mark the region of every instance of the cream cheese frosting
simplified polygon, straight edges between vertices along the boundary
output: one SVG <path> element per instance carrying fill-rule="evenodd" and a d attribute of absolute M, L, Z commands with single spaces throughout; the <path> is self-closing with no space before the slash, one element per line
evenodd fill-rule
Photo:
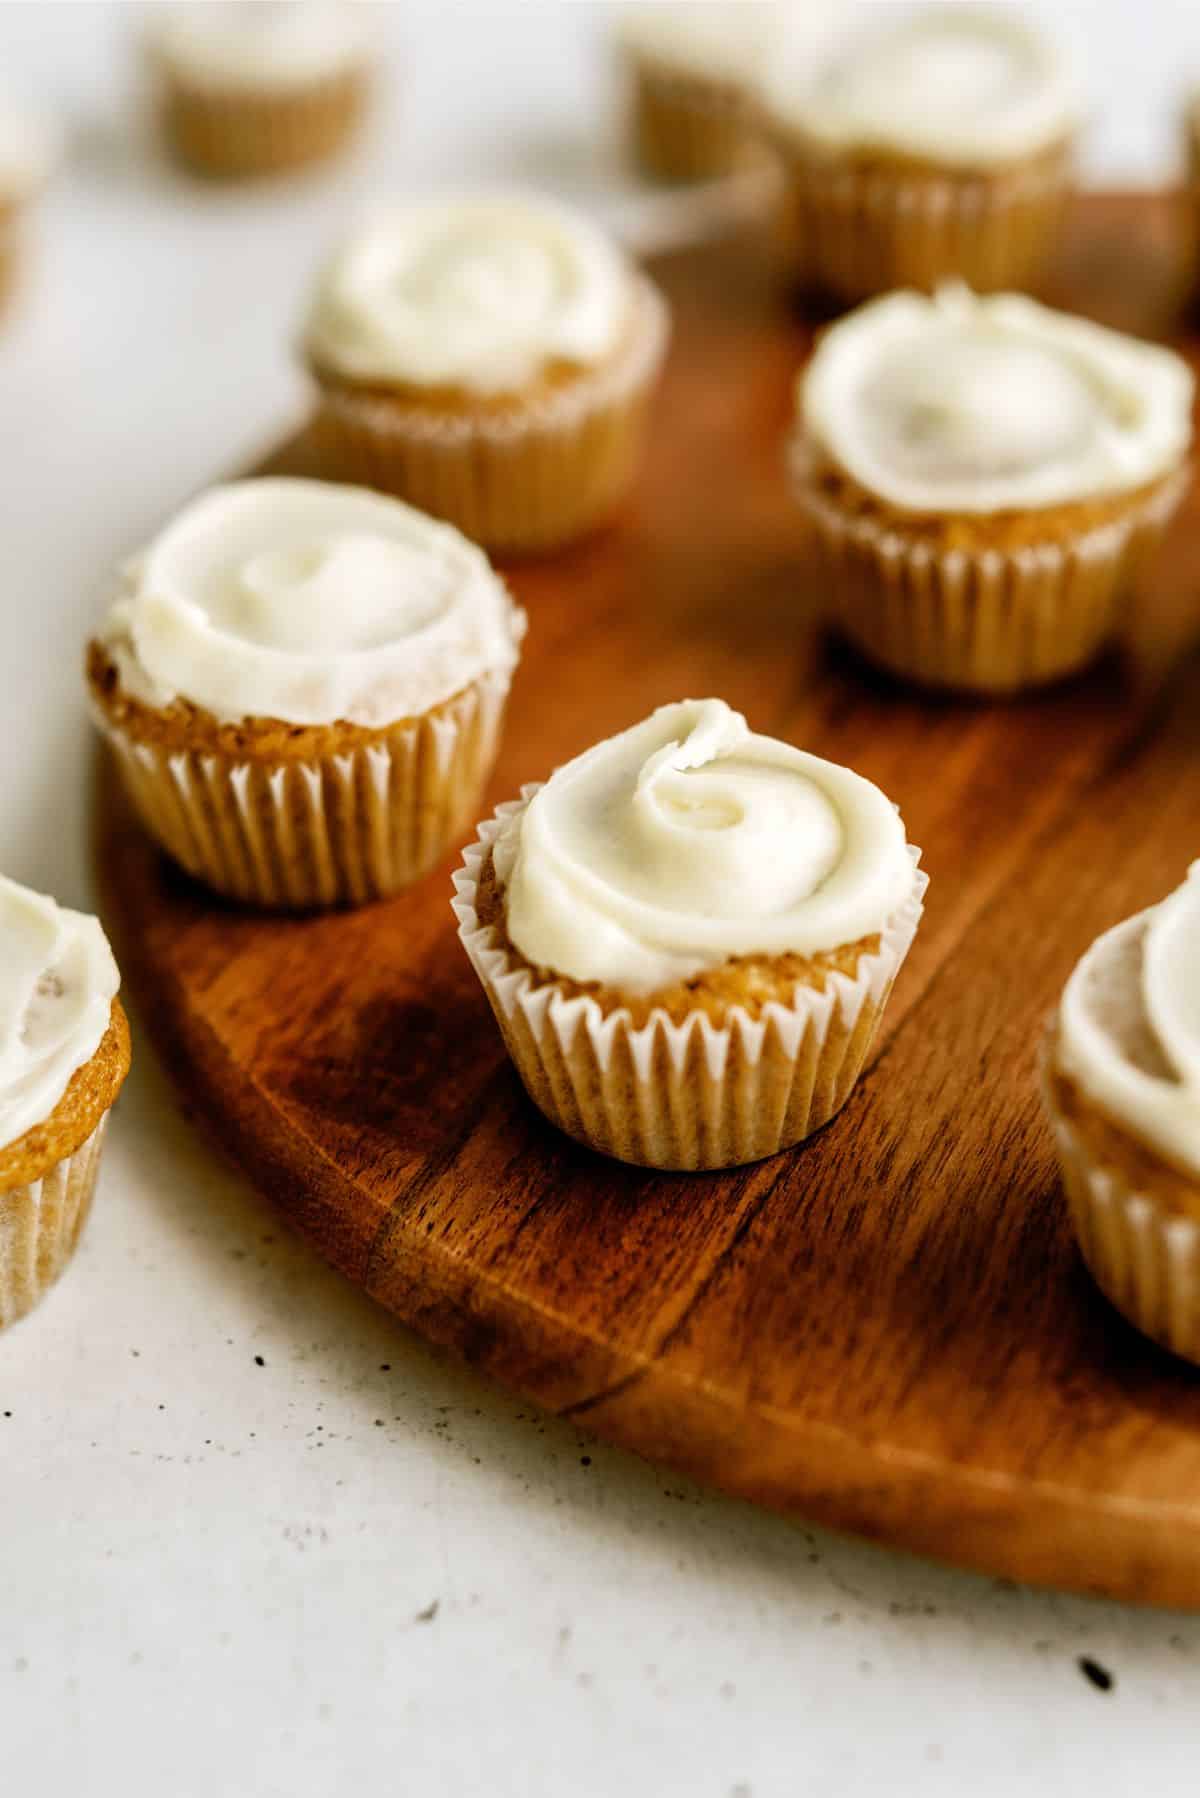
<path fill-rule="evenodd" d="M 807 437 L 869 492 L 906 511 L 948 513 L 984 513 L 1051 506 L 1136 489 L 1168 473 L 1186 453 L 1191 439 L 1192 373 L 1176 353 L 1040 305 L 1021 295 L 978 296 L 956 285 L 929 297 L 909 291 L 888 295 L 860 307 L 828 330 L 798 383 L 798 406 Z"/>
<path fill-rule="evenodd" d="M 507 675 L 516 663 L 525 620 L 483 553 L 454 529 L 394 499 L 361 489 L 308 480 L 268 477 L 215 488 L 185 508 L 126 568 L 102 635 L 127 695 L 161 709 L 181 697 L 225 720 L 260 717 L 301 725 L 347 722 L 375 729 L 426 712 L 490 671 Z"/>
<path fill-rule="evenodd" d="M 119 981 L 116 965 L 100 924 L 94 917 L 59 907 L 54 900 L 0 876 L 0 1149 L 6 1148 L 35 1126 L 46 1121 L 59 1103 L 74 1073 L 94 1055 L 107 1029 Z"/>
<path fill-rule="evenodd" d="M 523 386 L 556 360 L 587 366 L 600 362 L 615 348 L 629 313 L 632 274 L 621 252 L 599 229 L 569 209 L 540 197 L 510 193 L 484 194 L 408 204 L 359 232 L 332 258 L 319 279 L 305 334 L 306 347 L 317 364 L 350 379 L 499 392 Z"/>
<path fill-rule="evenodd" d="M 1080 120 L 1080 104 L 1075 82 L 1055 48 L 1013 11 L 962 4 L 946 4 L 903 11 L 879 8 L 869 23 L 849 32 L 842 28 L 798 35 L 794 52 L 774 53 L 763 77 L 766 107 L 784 128 L 798 131 L 828 153 L 877 152 L 986 171 L 1033 155 L 1068 137 Z"/>
<path fill-rule="evenodd" d="M 1200 861 L 1196 861 L 1183 884 L 1159 904 L 1113 928 L 1095 942 L 1076 967 L 1064 992 L 1058 1019 L 1057 1058 L 1059 1066 L 1104 1113 L 1179 1168 L 1200 1182 Z"/>
<path fill-rule="evenodd" d="M 914 867 L 897 810 L 876 787 L 848 769 L 751 731 L 744 717 L 717 699 L 668 704 L 637 725 L 562 766 L 504 826 L 493 849 L 496 876 L 506 890 L 506 925 L 512 942 L 529 961 L 576 980 L 601 982 L 632 993 L 654 991 L 740 955 L 825 952 L 880 931 L 913 891 Z"/>
<path fill-rule="evenodd" d="M 778 16 L 783 9 L 778 0 L 646 0 L 622 9 L 617 24 L 618 39 L 632 54 L 671 72 L 720 83 L 749 84 L 757 81 L 768 47 L 779 27 Z"/>
<path fill-rule="evenodd" d="M 198 85 L 256 91 L 294 88 L 343 73 L 364 62 L 369 38 L 363 7 L 346 0 L 208 0 L 204 3 L 156 8 L 145 20 L 150 47 L 173 74 Z"/>

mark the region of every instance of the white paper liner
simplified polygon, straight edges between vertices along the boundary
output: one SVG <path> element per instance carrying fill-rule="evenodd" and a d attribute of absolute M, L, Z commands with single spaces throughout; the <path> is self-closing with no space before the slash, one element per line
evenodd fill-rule
<path fill-rule="evenodd" d="M 918 866 L 920 851 L 909 846 L 914 870 L 913 892 L 883 931 L 879 951 L 861 959 L 854 979 L 835 971 L 827 975 L 823 992 L 798 986 L 789 1005 L 769 1001 L 757 1019 L 735 1007 L 719 1027 L 701 1010 L 678 1024 L 660 1009 L 635 1028 L 627 1008 L 605 1013 L 591 995 L 568 996 L 555 984 L 536 986 L 530 969 L 514 960 L 491 925 L 480 925 L 476 905 L 479 879 L 503 823 L 530 802 L 537 783 L 485 821 L 454 879 L 460 938 L 488 996 L 507 1046 L 530 1096 L 552 1123 L 577 1140 L 625 1162 L 664 1169 L 697 1170 L 753 1162 L 792 1146 L 826 1123 L 844 1103 L 858 1077 L 895 977 L 919 924 L 928 879 Z"/>
<path fill-rule="evenodd" d="M 804 146 L 777 128 L 774 138 L 786 171 L 783 225 L 786 250 L 798 279 L 851 303 L 901 286 L 932 290 L 944 280 L 961 279 L 978 292 L 1029 287 L 1050 251 L 1070 179 L 1069 146 L 1053 159 L 1042 155 L 1023 166 L 981 175 L 856 166 L 854 162 L 807 153 Z"/>
<path fill-rule="evenodd" d="M 630 78 L 633 138 L 640 166 L 648 175 L 670 181 L 704 181 L 732 175 L 762 161 L 766 152 L 758 110 L 744 84 L 731 77 L 723 81 L 673 69 L 639 52 L 627 50 L 624 57 Z"/>
<path fill-rule="evenodd" d="M 1119 1170 L 1092 1160 L 1080 1135 L 1057 1107 L 1048 1077 L 1048 1056 L 1042 1052 L 1042 1098 L 1056 1142 L 1065 1189 L 1081 1252 L 1097 1285 L 1117 1310 L 1144 1334 L 1178 1356 L 1200 1365 L 1200 1222 L 1171 1211 L 1156 1198 L 1133 1187 Z"/>
<path fill-rule="evenodd" d="M 145 828 L 187 872 L 222 894 L 246 903 L 290 910 L 356 904 L 388 895 L 414 882 L 437 863 L 474 814 L 496 758 L 510 678 L 509 671 L 491 671 L 438 709 L 368 745 L 310 763 L 238 760 L 225 754 L 171 751 L 135 740 L 94 703 L 94 719 L 112 746 L 123 782 Z"/>
<path fill-rule="evenodd" d="M 1191 469 L 1182 468 L 1120 514 L 1083 532 L 1072 541 L 1033 543 L 1012 550 L 943 548 L 836 504 L 812 477 L 812 449 L 799 433 L 791 443 L 790 460 L 798 502 L 813 524 L 830 620 L 869 657 L 891 671 L 929 685 L 997 694 L 1062 678 L 1090 661 L 1118 629 L 1122 604 L 1139 563 L 1161 535 L 1188 487 Z"/>
<path fill-rule="evenodd" d="M 76 1246 L 91 1203 L 109 1111 L 105 1112 L 86 1141 L 38 1180 L 0 1192 L 0 1331 L 28 1312 L 63 1271 Z"/>

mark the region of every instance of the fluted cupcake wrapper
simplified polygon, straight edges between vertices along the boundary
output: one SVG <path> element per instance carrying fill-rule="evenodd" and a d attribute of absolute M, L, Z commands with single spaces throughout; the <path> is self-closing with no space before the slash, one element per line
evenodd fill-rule
<path fill-rule="evenodd" d="M 784 133 L 774 138 L 785 171 L 781 223 L 782 250 L 796 279 L 850 304 L 902 286 L 931 291 L 944 281 L 961 279 L 978 292 L 1030 287 L 1052 248 L 1069 188 L 1070 150 L 991 175 L 857 165 L 811 153 Z"/>
<path fill-rule="evenodd" d="M 591 995 L 569 995 L 557 984 L 537 986 L 528 967 L 516 961 L 490 925 L 481 925 L 477 910 L 478 881 L 504 820 L 528 804 L 536 785 L 483 824 L 455 879 L 454 909 L 462 942 L 488 997 L 510 1054 L 530 1096 L 550 1121 L 576 1140 L 625 1162 L 669 1170 L 704 1170 L 756 1161 L 794 1145 L 829 1121 L 845 1102 L 861 1070 L 897 972 L 908 951 L 922 912 L 927 878 L 917 866 L 920 851 L 912 849 L 914 892 L 883 931 L 879 951 L 860 960 L 855 978 L 831 972 L 822 991 L 798 986 L 789 1005 L 769 1002 L 757 1018 L 735 1007 L 718 1026 L 701 1010 L 679 1023 L 659 1009 L 638 1027 L 624 1008 L 606 1013 Z"/>
<path fill-rule="evenodd" d="M 669 339 L 669 311 L 652 283 L 639 277 L 639 324 L 625 352 L 609 364 L 548 389 L 530 402 L 496 410 L 436 410 L 324 382 L 309 432 L 313 457 L 322 475 L 391 493 L 452 524 L 490 551 L 541 551 L 579 536 L 607 517 L 630 485 L 643 438 L 647 405 Z"/>
<path fill-rule="evenodd" d="M 1186 490 L 1188 472 L 1185 468 L 1118 515 L 1071 538 L 1011 548 L 946 548 L 840 505 L 809 477 L 809 453 L 801 440 L 793 446 L 793 469 L 799 502 L 812 523 L 829 619 L 870 658 L 895 673 L 928 685 L 985 693 L 1011 692 L 1064 677 L 1088 663 L 1116 631 L 1124 595 L 1142 557 L 1157 541 Z"/>
<path fill-rule="evenodd" d="M 1132 1186 L 1120 1170 L 1099 1164 L 1090 1155 L 1080 1135 L 1057 1107 L 1045 1073 L 1043 1057 L 1043 1101 L 1054 1133 L 1065 1189 L 1080 1249 L 1094 1280 L 1111 1303 L 1138 1330 L 1176 1355 L 1200 1365 L 1200 1222 L 1168 1210 L 1157 1198 Z"/>
<path fill-rule="evenodd" d="M 29 1311 L 60 1275 L 73 1254 L 91 1204 L 108 1116 L 107 1111 L 84 1143 L 37 1180 L 0 1193 L 0 1331 Z"/>
<path fill-rule="evenodd" d="M 700 181 L 723 178 L 762 161 L 766 152 L 757 110 L 737 82 L 719 83 L 666 70 L 633 54 L 628 58 L 632 91 L 632 125 L 638 163 L 648 174 L 670 181 Z"/>
<path fill-rule="evenodd" d="M 215 179 L 232 179 L 277 173 L 318 161 L 335 153 L 356 127 L 364 110 L 368 86 L 366 71 L 357 69 L 318 80 L 298 90 L 222 90 L 188 82 L 163 74 L 161 104 L 165 134 L 176 157 L 195 173 Z"/>
<path fill-rule="evenodd" d="M 381 740 L 311 762 L 245 760 L 205 751 L 177 752 L 135 740 L 96 706 L 95 718 L 115 752 L 120 775 L 145 828 L 187 872 L 222 894 L 246 903 L 289 910 L 355 904 L 385 896 L 412 883 L 434 866 L 475 813 L 496 756 L 509 682 L 508 673 L 490 673 L 436 710 L 400 726 Z"/>

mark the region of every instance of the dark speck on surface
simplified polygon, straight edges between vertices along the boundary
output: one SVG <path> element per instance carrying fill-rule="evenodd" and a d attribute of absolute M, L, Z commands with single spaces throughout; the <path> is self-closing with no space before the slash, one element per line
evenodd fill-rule
<path fill-rule="evenodd" d="M 254 1358 L 255 1364 L 260 1367 L 265 1367 L 265 1362 L 263 1356 L 257 1354 Z"/>
<path fill-rule="evenodd" d="M 431 1622 L 436 1618 L 439 1608 L 439 1600 L 434 1599 L 430 1604 L 416 1614 L 415 1621 L 419 1623 Z"/>
<path fill-rule="evenodd" d="M 592 1459 L 590 1455 L 585 1454 L 580 1457 L 580 1465 L 586 1467 L 591 1465 Z"/>
<path fill-rule="evenodd" d="M 1089 1656 L 1079 1656 L 1077 1663 L 1079 1669 L 1087 1681 L 1099 1691 L 1108 1692 L 1113 1689 L 1115 1682 L 1113 1674 L 1101 1664 Z"/>

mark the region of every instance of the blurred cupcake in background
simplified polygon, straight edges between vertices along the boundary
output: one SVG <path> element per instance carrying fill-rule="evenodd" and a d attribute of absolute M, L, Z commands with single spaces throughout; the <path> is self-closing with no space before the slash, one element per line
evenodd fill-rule
<path fill-rule="evenodd" d="M 902 286 L 931 290 L 946 279 L 960 278 L 980 292 L 1033 285 L 1053 244 L 1069 182 L 1080 103 L 1073 77 L 1054 48 L 1016 12 L 947 5 L 903 10 L 875 9 L 854 28 L 825 29 L 819 46 L 811 34 L 792 32 L 763 72 L 763 104 L 769 133 L 784 165 L 783 245 L 793 272 L 802 283 L 848 303 Z"/>
<path fill-rule="evenodd" d="M 874 299 L 829 327 L 800 378 L 792 456 L 799 500 L 814 527 L 814 553 L 832 622 L 872 659 L 892 671 L 927 684 L 979 692 L 1009 692 L 1064 676 L 1088 662 L 1118 629 L 1133 577 L 1182 498 L 1189 481 L 1193 376 L 1177 354 L 1013 294 L 978 297 L 958 285 L 931 297 L 907 291 Z"/>
<path fill-rule="evenodd" d="M 640 168 L 651 177 L 672 181 L 706 180 L 728 176 L 761 161 L 766 151 L 759 126 L 756 93 L 764 54 L 782 7 L 777 0 L 680 0 L 661 0 L 658 4 L 644 2 L 621 9 L 617 26 L 618 45 L 630 82 L 633 148 Z"/>
<path fill-rule="evenodd" d="M 46 120 L 0 95 L 0 312 L 6 306 L 18 278 L 31 206 L 52 172 L 59 148 L 56 132 Z"/>
<path fill-rule="evenodd" d="M 351 237 L 323 269 L 310 307 L 303 348 L 320 393 L 310 438 L 321 475 L 382 489 L 448 521 L 489 550 L 526 551 L 556 548 L 606 520 L 630 487 L 644 436 L 647 409 L 669 336 L 667 307 L 655 285 L 589 219 L 543 196 L 487 191 L 400 205 Z"/>
<path fill-rule="evenodd" d="M 214 178 L 241 178 L 285 171 L 322 160 L 338 151 L 361 121 L 368 95 L 373 59 L 367 8 L 344 0 L 211 0 L 207 3 L 164 7 L 146 16 L 146 43 L 158 91 L 165 134 L 174 154 L 195 173 Z"/>

